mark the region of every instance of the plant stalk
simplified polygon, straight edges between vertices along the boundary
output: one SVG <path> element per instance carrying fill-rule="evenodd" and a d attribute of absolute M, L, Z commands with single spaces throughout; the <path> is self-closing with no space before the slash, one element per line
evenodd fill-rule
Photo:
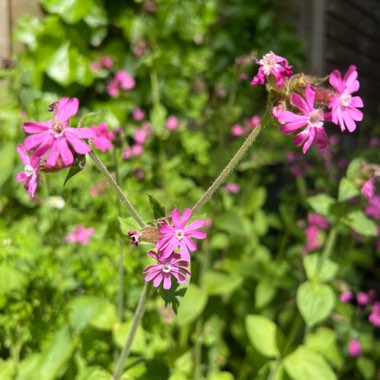
<path fill-rule="evenodd" d="M 223 183 L 228 176 L 236 166 L 259 134 L 262 128 L 266 123 L 270 116 L 268 111 L 263 117 L 259 125 L 256 126 L 233 157 L 227 165 L 222 171 L 209 188 L 198 201 L 194 206 L 192 210 L 194 214 L 200 210 L 209 200 L 215 192 Z"/>
<path fill-rule="evenodd" d="M 337 235 L 337 228 L 334 226 L 329 232 L 324 249 L 320 258 L 318 262 L 317 272 L 319 276 L 325 262 L 331 255 L 332 251 L 334 247 Z"/>
<path fill-rule="evenodd" d="M 126 196 L 118 185 L 114 178 L 111 175 L 107 169 L 99 158 L 94 151 L 90 151 L 89 155 L 92 159 L 94 163 L 97 167 L 99 171 L 103 174 L 107 181 L 122 203 L 131 215 L 143 229 L 146 225 L 142 219 L 129 201 Z"/>
<path fill-rule="evenodd" d="M 136 333 L 139 326 L 144 313 L 146 300 L 147 300 L 148 294 L 150 287 L 148 283 L 145 283 L 144 287 L 140 296 L 139 302 L 135 312 L 133 322 L 126 341 L 119 358 L 117 362 L 115 370 L 112 379 L 115 380 L 119 380 L 123 372 L 124 364 L 128 358 L 130 353 L 132 344 Z"/>

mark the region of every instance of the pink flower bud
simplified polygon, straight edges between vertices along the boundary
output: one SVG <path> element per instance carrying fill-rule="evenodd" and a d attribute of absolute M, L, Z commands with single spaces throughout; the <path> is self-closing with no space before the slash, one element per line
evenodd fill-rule
<path fill-rule="evenodd" d="M 240 125 L 233 125 L 231 129 L 231 135 L 235 137 L 239 137 L 243 135 L 244 135 L 245 131 L 243 127 Z"/>
<path fill-rule="evenodd" d="M 349 341 L 348 346 L 348 352 L 351 357 L 357 357 L 361 355 L 362 351 L 361 345 L 359 341 L 355 339 L 353 339 Z"/>

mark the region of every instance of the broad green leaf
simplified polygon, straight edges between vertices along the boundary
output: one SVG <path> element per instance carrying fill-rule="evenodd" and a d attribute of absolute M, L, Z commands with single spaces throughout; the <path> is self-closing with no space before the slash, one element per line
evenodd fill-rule
<path fill-rule="evenodd" d="M 30 49 L 34 49 L 37 44 L 37 39 L 42 29 L 42 25 L 39 19 L 35 17 L 22 17 L 17 20 L 17 25 L 14 34 L 14 38 L 19 41 L 27 45 Z"/>
<path fill-rule="evenodd" d="M 60 15 L 64 21 L 68 23 L 73 24 L 77 22 L 87 15 L 91 10 L 94 6 L 93 1 L 91 0 L 39 0 L 43 6 L 48 12 Z"/>
<path fill-rule="evenodd" d="M 255 307 L 259 309 L 260 309 L 266 306 L 273 298 L 275 294 L 276 290 L 276 289 L 272 281 L 268 280 L 261 280 L 257 285 L 255 289 Z"/>
<path fill-rule="evenodd" d="M 229 372 L 224 372 L 226 371 L 221 372 L 217 371 L 219 372 L 213 372 L 208 375 L 208 380 L 233 380 L 236 378 Z"/>
<path fill-rule="evenodd" d="M 71 62 L 69 51 L 69 43 L 66 43 L 59 47 L 56 51 L 51 60 L 46 70 L 49 77 L 53 79 L 60 84 L 66 86 L 71 83 L 74 79 L 72 71 L 72 67 Z"/>
<path fill-rule="evenodd" d="M 132 318 L 129 322 L 121 324 L 114 325 L 113 330 L 113 336 L 116 343 L 120 348 L 124 347 L 126 341 L 132 325 L 133 321 L 132 322 Z M 132 352 L 143 353 L 146 349 L 146 340 L 145 333 L 141 325 L 137 329 L 131 348 Z"/>
<path fill-rule="evenodd" d="M 245 320 L 247 333 L 251 343 L 261 354 L 267 357 L 276 357 L 280 355 L 280 350 L 279 346 L 283 343 L 283 337 L 280 331 L 275 323 L 269 319 L 265 317 L 258 315 L 247 315 Z"/>
<path fill-rule="evenodd" d="M 125 218 L 118 217 L 119 222 L 121 231 L 124 235 L 128 236 L 128 232 L 133 231 L 138 231 L 142 228 L 141 227 L 133 217 L 129 217 Z"/>
<path fill-rule="evenodd" d="M 311 334 L 306 337 L 306 341 L 305 343 L 307 347 L 323 355 L 333 366 L 337 368 L 341 368 L 343 364 L 343 359 L 337 344 L 336 341 L 336 332 L 330 329 L 323 327 L 321 327 Z"/>
<path fill-rule="evenodd" d="M 376 369 L 375 365 L 373 361 L 365 357 L 361 356 L 362 357 L 359 357 L 356 363 L 357 367 L 359 371 L 363 377 L 363 379 L 366 379 L 371 380 L 375 378 L 376 370 Z"/>
<path fill-rule="evenodd" d="M 15 377 L 16 372 L 17 368 L 15 361 L 11 359 L 7 360 L 0 359 L 0 379 L 5 380 L 13 380 Z"/>
<path fill-rule="evenodd" d="M 114 307 L 108 300 L 92 296 L 81 296 L 70 302 L 68 306 L 69 312 L 69 321 L 72 328 L 76 333 L 80 333 L 88 324 L 93 323 L 95 327 L 102 329 L 109 329 L 116 323 L 116 313 L 113 309 Z"/>
<path fill-rule="evenodd" d="M 164 217 L 165 217 L 166 214 L 165 209 L 154 196 L 148 193 L 147 195 L 149 199 L 150 205 L 153 212 L 154 218 L 157 219 Z"/>
<path fill-rule="evenodd" d="M 356 232 L 362 235 L 367 236 L 377 236 L 377 230 L 376 223 L 365 215 L 363 211 L 359 210 L 354 210 L 344 217 L 342 218 L 342 222 L 347 226 L 351 228 Z"/>
<path fill-rule="evenodd" d="M 312 326 L 328 317 L 332 310 L 335 304 L 335 294 L 329 285 L 307 281 L 300 285 L 297 292 L 297 304 L 300 312 L 308 326 Z"/>
<path fill-rule="evenodd" d="M 186 293 L 183 298 L 178 309 L 178 312 L 176 320 L 178 325 L 183 326 L 190 323 L 196 319 L 200 315 L 204 309 L 207 303 L 208 296 L 206 291 L 199 288 L 196 285 L 190 284 L 188 288 Z"/>
<path fill-rule="evenodd" d="M 329 281 L 334 278 L 338 270 L 338 264 L 337 264 L 329 259 L 325 259 L 322 266 L 320 268 L 321 262 L 321 256 L 317 254 L 311 254 L 303 257 L 303 262 L 308 280 L 315 280 L 324 282 L 325 281 Z"/>
<path fill-rule="evenodd" d="M 342 178 L 339 185 L 338 200 L 338 201 L 342 202 L 352 198 L 359 195 L 361 193 L 360 192 L 356 185 L 348 179 L 344 177 L 345 178 Z"/>
<path fill-rule="evenodd" d="M 314 211 L 323 216 L 328 217 L 330 216 L 330 207 L 335 204 L 335 200 L 333 198 L 326 194 L 321 194 L 308 198 L 308 202 Z"/>
<path fill-rule="evenodd" d="M 304 346 L 299 346 L 295 351 L 284 359 L 283 364 L 287 373 L 292 380 L 336 380 L 337 378 L 334 372 L 322 356 L 316 352 Z"/>
<path fill-rule="evenodd" d="M 242 282 L 242 277 L 237 275 L 231 274 L 226 274 L 219 272 L 213 271 L 209 271 L 205 273 L 204 282 L 204 287 L 209 295 L 227 295 L 233 293 L 237 288 L 241 286 Z"/>
<path fill-rule="evenodd" d="M 27 277 L 22 273 L 16 269 L 6 265 L 2 264 L 0 267 L 0 295 L 5 295 L 13 291 L 23 291 L 27 283 Z"/>
<path fill-rule="evenodd" d="M 52 340 L 43 350 L 38 363 L 36 380 L 52 380 L 56 379 L 58 374 L 70 358 L 73 353 L 77 343 L 71 334 L 68 326 L 64 326 L 63 328 L 54 334 Z"/>
<path fill-rule="evenodd" d="M 86 367 L 83 372 L 74 379 L 77 380 L 110 380 L 112 377 L 112 375 L 104 370 L 100 368 L 92 367 Z"/>
<path fill-rule="evenodd" d="M 348 167 L 346 172 L 349 179 L 356 179 L 360 173 L 361 172 L 361 168 L 363 161 L 363 159 L 361 158 L 355 158 L 355 159 L 351 161 Z"/>

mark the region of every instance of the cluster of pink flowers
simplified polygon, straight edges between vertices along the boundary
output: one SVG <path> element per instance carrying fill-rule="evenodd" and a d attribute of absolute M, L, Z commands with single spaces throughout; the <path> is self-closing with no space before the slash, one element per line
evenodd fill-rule
<path fill-rule="evenodd" d="M 182 217 L 179 209 L 174 209 L 171 213 L 170 217 L 159 220 L 157 228 L 148 227 L 140 231 L 130 231 L 129 234 L 132 240 L 131 244 L 138 245 L 140 240 L 144 240 L 154 242 L 157 251 L 149 250 L 148 255 L 157 261 L 157 264 L 151 265 L 144 269 L 145 277 L 145 281 L 153 281 L 153 286 L 157 287 L 163 282 L 163 289 L 170 289 L 172 285 L 172 276 L 181 284 L 186 284 L 191 274 L 189 270 L 190 264 L 190 255 L 196 251 L 197 247 L 192 239 L 205 239 L 207 235 L 204 231 L 198 230 L 206 224 L 204 220 L 197 219 L 188 224 L 193 212 L 188 208 L 184 210 Z"/>
<path fill-rule="evenodd" d="M 260 67 L 257 75 L 253 79 L 250 85 L 264 84 L 267 79 L 269 86 L 275 87 L 277 92 L 284 88 L 284 96 L 278 98 L 273 110 L 273 114 L 280 123 L 280 132 L 286 136 L 297 132 L 294 142 L 297 147 L 303 145 L 303 153 L 307 152 L 314 140 L 319 149 L 325 148 L 328 142 L 328 138 L 323 124 L 327 121 L 339 126 L 342 132 L 346 130 L 353 132 L 356 128 L 356 122 L 362 120 L 363 116 L 362 112 L 358 109 L 364 106 L 361 98 L 353 95 L 359 88 L 358 74 L 355 65 L 350 66 L 343 78 L 338 70 L 334 70 L 329 76 L 330 89 L 314 85 L 312 78 L 309 83 L 304 77 L 305 82 L 297 86 L 298 76 L 292 77 L 292 71 L 286 59 L 269 52 L 258 63 Z M 286 98 L 286 87 L 294 88 L 304 96 L 296 92 L 291 92 L 290 99 Z M 286 106 L 287 100 L 296 112 L 289 111 Z M 325 112 L 326 105 L 330 112 Z"/>
<path fill-rule="evenodd" d="M 150 123 L 146 121 L 139 127 L 135 128 L 133 137 L 134 143 L 128 148 L 123 151 L 123 158 L 126 160 L 130 159 L 131 157 L 135 157 L 141 155 L 144 151 L 144 145 L 146 142 L 148 138 L 152 133 L 153 131 L 152 127 Z"/>
<path fill-rule="evenodd" d="M 355 297 L 351 291 L 347 291 L 340 294 L 340 301 L 346 303 L 352 303 L 356 302 L 361 308 L 365 307 L 369 307 L 370 309 L 368 320 L 372 325 L 376 327 L 380 327 L 380 303 L 377 299 L 377 292 L 373 289 L 371 289 L 366 292 L 362 291 L 357 293 Z"/>
<path fill-rule="evenodd" d="M 107 87 L 107 91 L 110 96 L 113 97 L 118 97 L 120 92 L 120 90 L 127 91 L 133 89 L 135 86 L 135 80 L 133 76 L 125 70 L 120 70 L 115 73 L 115 74 L 113 78 L 110 82 Z"/>
<path fill-rule="evenodd" d="M 256 128 L 256 127 L 260 122 L 260 116 L 256 115 L 249 119 L 250 120 L 245 120 L 244 125 L 236 124 L 231 127 L 231 135 L 235 137 L 238 137 L 243 136 L 249 134 L 252 130 Z"/>
<path fill-rule="evenodd" d="M 37 180 L 40 179 L 39 171 L 44 170 L 49 171 L 53 171 L 70 166 L 73 162 L 76 155 L 81 155 L 91 152 L 91 147 L 82 139 L 90 139 L 96 137 L 93 131 L 88 128 L 72 128 L 68 120 L 77 113 L 79 105 L 78 99 L 65 97 L 50 105 L 49 110 L 54 114 L 52 120 L 41 122 L 24 122 L 24 131 L 30 135 L 24 140 L 24 144 L 18 146 L 17 150 L 21 160 L 25 166 L 23 171 L 18 174 L 16 179 L 20 182 L 25 182 L 25 188 L 33 199 L 37 186 Z M 27 151 L 32 154 L 29 158 Z"/>
<path fill-rule="evenodd" d="M 306 242 L 304 249 L 304 252 L 307 253 L 313 250 L 320 248 L 323 244 L 323 238 L 322 231 L 327 230 L 330 226 L 329 221 L 320 215 L 316 213 L 312 213 L 308 215 L 306 226 L 304 221 L 300 222 L 300 226 L 305 228 Z"/>
<path fill-rule="evenodd" d="M 113 64 L 113 61 L 111 57 L 109 56 L 103 56 L 94 61 L 95 62 L 91 62 L 90 67 L 93 72 L 96 72 L 103 68 L 105 69 L 109 69 L 112 68 Z"/>
<path fill-rule="evenodd" d="M 77 244 L 86 245 L 90 242 L 89 241 L 91 236 L 95 233 L 95 229 L 92 227 L 86 228 L 82 225 L 78 225 L 74 230 L 68 233 L 66 237 L 66 241 L 70 244 L 79 243 Z"/>
<path fill-rule="evenodd" d="M 112 149 L 112 141 L 115 137 L 114 133 L 109 131 L 106 123 L 103 122 L 98 125 L 92 125 L 91 128 L 94 134 L 94 136 L 92 139 L 92 144 L 99 150 L 104 152 L 109 150 Z"/>

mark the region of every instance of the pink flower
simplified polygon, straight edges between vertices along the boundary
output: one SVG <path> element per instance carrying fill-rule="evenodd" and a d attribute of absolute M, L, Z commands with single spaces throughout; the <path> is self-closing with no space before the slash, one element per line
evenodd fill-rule
<path fill-rule="evenodd" d="M 119 94 L 120 89 L 125 90 L 129 90 L 135 87 L 135 82 L 134 78 L 126 71 L 124 70 L 120 70 L 116 72 L 114 77 L 110 82 L 107 87 L 107 91 L 110 96 L 113 97 L 117 97 Z"/>
<path fill-rule="evenodd" d="M 353 296 L 352 292 L 348 291 L 341 293 L 339 298 L 341 302 L 345 303 L 349 303 L 353 298 Z"/>
<path fill-rule="evenodd" d="M 180 284 L 186 284 L 189 276 L 192 274 L 186 269 L 189 265 L 189 262 L 181 259 L 181 255 L 173 252 L 172 254 L 165 258 L 159 252 L 157 253 L 151 250 L 147 254 L 156 260 L 158 264 L 149 266 L 143 270 L 146 275 L 144 280 L 147 282 L 153 280 L 153 286 L 158 287 L 163 280 L 163 288 L 167 290 L 171 288 L 172 283 L 171 276 L 175 277 Z"/>
<path fill-rule="evenodd" d="M 24 171 L 17 174 L 16 178 L 17 182 L 25 182 L 24 188 L 29 192 L 30 197 L 35 198 L 35 192 L 37 188 L 37 180 L 39 177 L 38 173 L 39 169 L 39 157 L 32 155 L 30 159 L 23 145 L 19 144 L 17 147 L 17 151 L 20 158 L 24 165 Z"/>
<path fill-rule="evenodd" d="M 176 116 L 172 115 L 168 117 L 165 124 L 165 127 L 170 130 L 176 130 L 179 126 L 179 121 Z"/>
<path fill-rule="evenodd" d="M 195 220 L 187 226 L 186 225 L 192 215 L 191 209 L 185 208 L 182 218 L 179 209 L 173 210 L 171 214 L 172 224 L 164 224 L 160 229 L 161 236 L 157 242 L 156 247 L 162 254 L 162 258 L 167 258 L 173 251 L 179 247 L 181 258 L 188 261 L 190 260 L 190 252 L 194 252 L 196 249 L 196 245 L 190 238 L 201 239 L 205 239 L 207 235 L 202 231 L 197 230 L 205 225 L 203 220 Z"/>
<path fill-rule="evenodd" d="M 283 83 L 285 77 L 290 77 L 292 74 L 292 67 L 288 63 L 286 59 L 273 53 L 274 52 L 269 52 L 262 57 L 262 59 L 257 62 L 260 66 L 259 71 L 250 83 L 251 85 L 264 84 L 266 79 L 272 74 L 275 78 L 277 87 L 280 87 Z"/>
<path fill-rule="evenodd" d="M 376 302 L 372 305 L 371 312 L 368 319 L 371 324 L 376 327 L 380 327 L 380 302 Z"/>
<path fill-rule="evenodd" d="M 237 125 L 232 126 L 231 131 L 231 135 L 235 137 L 239 137 L 245 134 L 245 132 L 244 128 L 240 125 L 236 124 Z"/>
<path fill-rule="evenodd" d="M 103 122 L 99 124 L 99 126 L 94 125 L 90 128 L 94 133 L 95 137 L 91 140 L 92 144 L 98 149 L 104 152 L 111 149 L 112 145 L 111 141 L 115 138 L 113 133 L 108 131 L 107 128 L 107 124 Z"/>
<path fill-rule="evenodd" d="M 135 81 L 133 77 L 127 71 L 123 70 L 120 70 L 116 72 L 115 77 L 116 81 L 117 81 L 121 89 L 125 90 L 129 90 L 135 87 Z"/>
<path fill-rule="evenodd" d="M 256 115 L 252 117 L 249 121 L 249 126 L 248 124 L 249 129 L 253 130 L 254 129 L 255 129 L 258 124 L 259 124 L 261 120 L 260 116 Z"/>
<path fill-rule="evenodd" d="M 71 244 L 76 243 L 78 243 L 82 245 L 87 245 L 89 242 L 90 237 L 94 234 L 95 230 L 95 229 L 91 227 L 86 229 L 83 225 L 78 225 L 75 230 L 71 231 L 66 237 L 66 241 Z"/>
<path fill-rule="evenodd" d="M 353 339 L 349 341 L 348 346 L 348 352 L 351 357 L 357 357 L 361 355 L 362 351 L 361 345 L 359 341 L 355 339 Z"/>
<path fill-rule="evenodd" d="M 373 178 L 370 178 L 365 182 L 361 188 L 361 192 L 363 195 L 364 196 L 369 199 L 373 197 L 374 196 L 375 188 L 374 186 L 375 182 L 375 178 L 371 177 Z"/>
<path fill-rule="evenodd" d="M 357 301 L 359 305 L 367 305 L 370 301 L 370 297 L 367 293 L 363 292 L 359 292 L 356 297 Z"/>
<path fill-rule="evenodd" d="M 101 59 L 101 63 L 103 66 L 104 67 L 109 69 L 110 68 L 113 66 L 113 61 L 111 57 L 109 56 L 103 56 Z"/>
<path fill-rule="evenodd" d="M 326 133 L 323 127 L 324 115 L 322 109 L 314 108 L 315 89 L 312 86 L 308 85 L 305 91 L 306 102 L 300 95 L 292 92 L 290 99 L 290 103 L 304 114 L 296 114 L 288 110 L 278 111 L 276 118 L 277 117 L 282 124 L 280 128 L 282 134 L 289 135 L 303 127 L 306 127 L 294 137 L 294 143 L 298 146 L 304 145 L 302 152 L 306 153 L 315 138 L 317 147 L 322 148 L 326 147 L 328 140 Z"/>
<path fill-rule="evenodd" d="M 144 144 L 149 134 L 149 131 L 145 128 L 136 128 L 134 132 L 134 139 L 137 144 Z"/>
<path fill-rule="evenodd" d="M 330 224 L 328 220 L 320 215 L 316 213 L 312 213 L 308 215 L 308 223 L 312 225 L 314 225 L 323 230 L 325 230 L 329 228 Z"/>
<path fill-rule="evenodd" d="M 101 67 L 99 63 L 97 62 L 92 62 L 91 64 L 90 62 L 90 67 L 91 71 L 95 72 L 99 71 Z"/>
<path fill-rule="evenodd" d="M 372 218 L 376 219 L 380 219 L 380 196 L 376 195 L 373 195 L 369 200 L 369 201 L 364 211 L 366 215 Z"/>
<path fill-rule="evenodd" d="M 304 252 L 309 252 L 316 249 L 320 248 L 322 245 L 322 241 L 319 229 L 316 226 L 313 225 L 309 226 L 305 229 L 306 240 L 306 244 L 304 248 Z"/>
<path fill-rule="evenodd" d="M 50 166 L 55 166 L 59 158 L 61 158 L 65 166 L 71 165 L 74 159 L 71 149 L 68 146 L 68 142 L 74 151 L 79 154 L 85 154 L 91 151 L 90 146 L 85 143 L 82 139 L 95 137 L 93 131 L 88 128 L 70 128 L 69 119 L 77 113 L 79 105 L 78 99 L 74 98 L 70 99 L 65 97 L 52 104 L 54 115 L 53 120 L 42 122 L 24 122 L 24 130 L 31 135 L 24 140 L 24 145 L 27 150 L 36 149 L 35 154 L 38 158 L 47 154 L 46 162 Z"/>
<path fill-rule="evenodd" d="M 145 117 L 145 112 L 140 108 L 135 108 L 133 111 L 133 119 L 136 121 L 140 121 L 144 119 Z"/>
<path fill-rule="evenodd" d="M 235 183 L 229 183 L 225 185 L 225 188 L 228 193 L 232 193 L 235 194 L 239 192 L 240 188 L 239 184 Z"/>
<path fill-rule="evenodd" d="M 360 85 L 357 79 L 358 74 L 354 65 L 351 65 L 342 79 L 340 72 L 338 70 L 334 70 L 329 76 L 329 81 L 331 85 L 337 93 L 329 102 L 327 107 L 331 108 L 331 114 L 325 116 L 335 124 L 339 125 L 342 131 L 343 131 L 347 128 L 349 132 L 353 132 L 356 128 L 355 121 L 361 121 L 363 118 L 363 113 L 357 109 L 364 106 L 362 99 L 357 96 L 352 97 L 352 94 L 358 91 Z"/>
<path fill-rule="evenodd" d="M 132 157 L 141 155 L 143 153 L 144 149 L 145 148 L 141 145 L 137 144 L 133 145 L 128 149 L 125 149 L 123 153 L 123 158 L 127 160 Z"/>

